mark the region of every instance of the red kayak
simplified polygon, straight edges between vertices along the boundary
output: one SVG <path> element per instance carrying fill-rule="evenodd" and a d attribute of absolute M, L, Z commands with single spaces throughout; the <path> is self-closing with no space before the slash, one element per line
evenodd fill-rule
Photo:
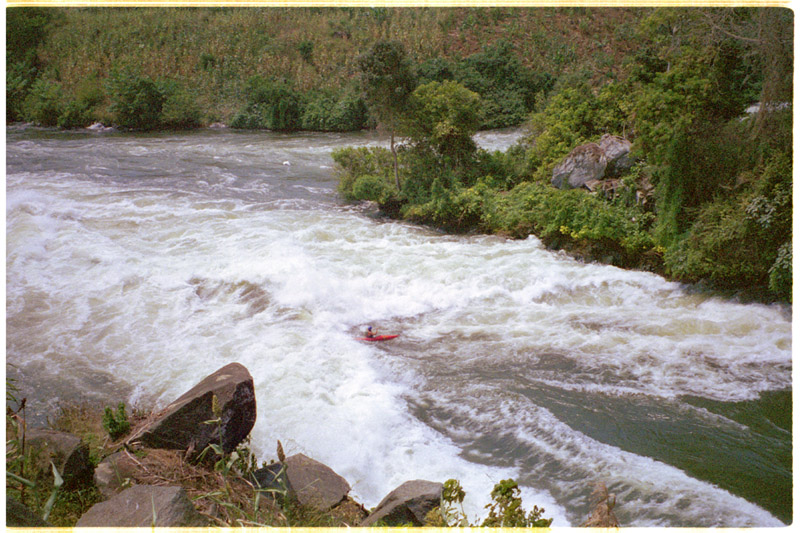
<path fill-rule="evenodd" d="M 373 337 L 363 337 L 358 339 L 358 340 L 367 341 L 383 341 L 393 339 L 399 336 L 400 335 L 395 334 L 393 335 L 377 335 Z"/>

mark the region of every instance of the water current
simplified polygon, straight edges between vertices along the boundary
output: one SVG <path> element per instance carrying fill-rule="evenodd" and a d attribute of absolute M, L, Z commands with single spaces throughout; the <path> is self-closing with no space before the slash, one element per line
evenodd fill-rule
<path fill-rule="evenodd" d="M 328 465 L 351 482 L 353 496 L 370 508 L 404 480 L 459 478 L 467 493 L 466 510 L 473 523 L 482 517 L 493 484 L 510 477 L 520 482 L 525 507 L 544 507 L 554 526 L 577 525 L 589 516 L 593 485 L 602 480 L 617 497 L 616 514 L 623 526 L 779 526 L 792 522 L 791 309 L 785 306 L 739 303 L 695 291 L 652 274 L 583 263 L 544 248 L 535 237 L 519 240 L 477 235 L 455 236 L 378 217 L 371 206 L 345 204 L 337 195 L 331 151 L 342 146 L 384 144 L 373 134 L 279 134 L 205 130 L 186 134 L 97 134 L 8 129 L 6 139 L 6 285 L 7 371 L 39 413 L 76 398 L 107 404 L 166 405 L 210 373 L 230 362 L 241 362 L 253 374 L 259 410 L 251 444 L 261 460 L 273 459 L 278 438 L 288 454 L 301 452 Z M 489 149 L 505 149 L 518 135 L 513 131 L 480 134 L 478 142 Z M 368 323 L 400 337 L 385 343 L 364 343 L 355 339 Z"/>

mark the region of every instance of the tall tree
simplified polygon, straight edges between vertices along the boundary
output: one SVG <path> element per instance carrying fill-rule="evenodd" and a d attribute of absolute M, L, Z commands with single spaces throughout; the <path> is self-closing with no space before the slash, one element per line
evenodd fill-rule
<path fill-rule="evenodd" d="M 457 82 L 448 80 L 440 83 L 435 81 L 418 87 L 411 96 L 409 117 L 404 129 L 415 143 L 429 145 L 436 154 L 447 161 L 454 167 L 466 165 L 471 155 L 475 153 L 477 147 L 472 137 L 477 132 L 483 116 L 480 96 Z"/>
<path fill-rule="evenodd" d="M 396 41 L 378 41 L 369 51 L 359 56 L 357 62 L 361 77 L 362 84 L 368 104 L 379 123 L 390 132 L 390 145 L 393 156 L 394 175 L 398 191 L 400 187 L 395 136 L 410 96 L 416 85 L 410 62 L 407 58 L 403 45 Z"/>

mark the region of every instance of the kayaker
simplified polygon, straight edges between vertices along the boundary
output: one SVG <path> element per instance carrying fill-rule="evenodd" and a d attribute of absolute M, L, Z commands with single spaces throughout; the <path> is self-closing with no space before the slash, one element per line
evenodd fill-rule
<path fill-rule="evenodd" d="M 372 326 L 368 326 L 366 332 L 365 331 L 365 336 L 368 338 L 372 338 L 376 336 L 376 332 L 373 330 Z"/>

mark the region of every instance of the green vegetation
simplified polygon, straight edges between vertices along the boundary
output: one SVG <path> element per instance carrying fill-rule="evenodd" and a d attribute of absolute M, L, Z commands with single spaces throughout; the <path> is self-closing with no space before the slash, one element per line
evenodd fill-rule
<path fill-rule="evenodd" d="M 392 188 L 381 169 L 379 150 L 344 149 L 333 154 L 341 172 L 340 190 L 346 198 L 374 200 L 389 214 L 454 231 L 483 231 L 521 237 L 536 233 L 549 247 L 566 248 L 580 257 L 659 272 L 683 282 L 703 282 L 708 286 L 767 301 L 791 301 L 791 223 L 792 219 L 791 128 L 791 11 L 776 9 L 708 10 L 689 9 L 657 9 L 645 11 L 629 36 L 640 48 L 624 57 L 617 78 L 598 85 L 578 72 L 566 72 L 557 80 L 552 93 L 529 117 L 530 136 L 505 154 L 477 150 L 469 137 L 476 127 L 472 110 L 491 108 L 482 98 L 454 80 L 419 86 L 399 123 L 399 132 L 409 140 L 399 154 L 399 182 Z M 598 140 L 605 132 L 633 139 L 633 156 L 638 162 L 599 191 L 555 190 L 549 183 L 553 169 L 574 147 Z M 452 69 L 443 61 L 431 61 L 421 71 L 426 78 L 447 78 Z M 744 117 L 747 104 L 761 99 L 761 112 Z M 445 82 L 450 97 L 442 94 Z"/>
<path fill-rule="evenodd" d="M 127 416 L 124 402 L 119 402 L 116 413 L 109 407 L 105 407 L 102 423 L 104 428 L 108 433 L 112 440 L 116 440 L 125 435 L 130 431 L 130 423 Z"/>
<path fill-rule="evenodd" d="M 520 238 L 535 232 L 549 246 L 569 249 L 582 257 L 656 271 L 678 280 L 696 282 L 765 300 L 791 301 L 791 250 L 793 12 L 778 8 L 343 8 L 9 8 L 7 20 L 7 120 L 75 128 L 97 121 L 132 129 L 190 128 L 220 120 L 234 127 L 280 130 L 349 131 L 378 125 L 390 133 L 389 151 L 348 149 L 334 154 L 341 173 L 340 191 L 349 200 L 374 200 L 387 214 L 456 231 L 489 231 Z M 578 145 L 597 141 L 605 133 L 632 140 L 636 164 L 601 192 L 554 191 L 548 186 L 554 167 Z M 477 129 L 524 124 L 530 132 L 526 140 L 504 154 L 479 151 L 470 137 Z M 746 106 L 761 101 L 760 112 L 744 117 Z"/>
<path fill-rule="evenodd" d="M 513 479 L 503 480 L 496 484 L 491 493 L 492 502 L 486 505 L 489 514 L 480 524 L 470 524 L 462 505 L 466 494 L 458 481 L 453 478 L 444 483 L 441 501 L 441 505 L 430 512 L 426 518 L 427 526 L 434 527 L 550 527 L 552 519 L 541 518 L 545 510 L 535 506 L 527 515 L 523 506 L 518 485 Z"/>

